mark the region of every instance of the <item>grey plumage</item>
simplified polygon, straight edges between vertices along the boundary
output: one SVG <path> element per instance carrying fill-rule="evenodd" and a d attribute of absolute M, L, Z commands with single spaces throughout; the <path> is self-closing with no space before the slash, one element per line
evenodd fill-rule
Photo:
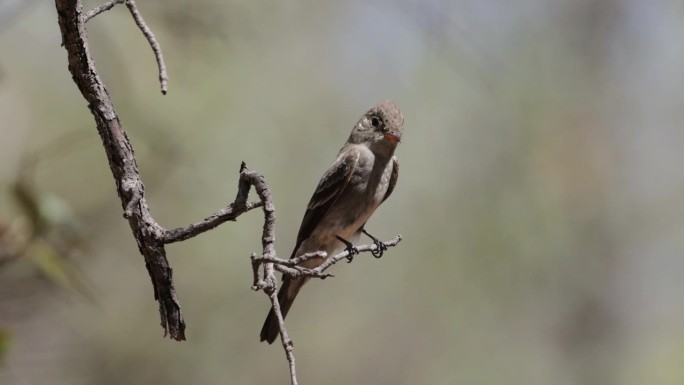
<path fill-rule="evenodd" d="M 397 159 L 393 154 L 402 135 L 404 119 L 400 110 L 393 102 L 383 101 L 367 111 L 354 127 L 347 141 L 340 151 L 335 161 L 322 177 L 307 207 L 291 258 L 307 253 L 322 250 L 331 256 L 335 250 L 345 246 L 337 237 L 353 242 L 358 237 L 366 222 L 381 203 L 385 201 L 393 191 L 397 181 L 399 168 Z M 291 278 L 284 275 L 282 287 L 277 295 L 284 318 L 301 288 L 309 278 Z M 268 315 L 261 332 L 261 341 L 273 342 L 279 334 L 279 328 L 273 309 Z M 324 261 L 319 258 L 306 260 L 301 265 L 310 268 L 320 265 Z"/>

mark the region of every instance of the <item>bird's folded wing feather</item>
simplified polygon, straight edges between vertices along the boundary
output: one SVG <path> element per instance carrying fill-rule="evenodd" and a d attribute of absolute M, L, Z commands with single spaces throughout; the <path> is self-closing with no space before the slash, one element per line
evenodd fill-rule
<path fill-rule="evenodd" d="M 390 196 L 394 189 L 396 185 L 398 178 L 399 169 L 399 165 L 398 161 L 396 157 L 392 157 L 392 171 L 389 182 L 388 188 L 386 192 L 382 202 L 383 202 Z"/>
<path fill-rule="evenodd" d="M 358 148 L 350 147 L 342 152 L 333 164 L 326 172 L 321 179 L 309 203 L 297 236 L 297 242 L 292 254 L 292 258 L 303 241 L 309 237 L 321 220 L 334 204 L 342 193 L 347 188 L 357 164 L 360 156 L 360 152 Z"/>

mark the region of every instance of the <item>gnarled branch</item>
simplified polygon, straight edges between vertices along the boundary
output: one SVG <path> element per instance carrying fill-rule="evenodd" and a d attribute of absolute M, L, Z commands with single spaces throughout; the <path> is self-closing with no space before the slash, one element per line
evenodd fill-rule
<path fill-rule="evenodd" d="M 98 74 L 91 55 L 85 28 L 86 17 L 82 15 L 82 2 L 78 0 L 55 0 L 63 44 L 68 54 L 69 72 L 84 97 L 93 116 L 107 156 L 111 172 L 115 180 L 125 217 L 128 221 L 152 281 L 154 290 L 154 298 L 158 301 L 162 327 L 167 335 L 176 340 L 185 340 L 185 324 L 173 282 L 172 270 L 166 257 L 165 244 L 187 239 L 211 229 L 228 220 L 233 220 L 243 213 L 260 206 L 260 203 L 247 203 L 250 184 L 241 177 L 237 196 L 234 202 L 201 222 L 181 229 L 167 230 L 158 224 L 150 212 L 145 196 L 144 186 L 135 159 L 132 145 L 125 132 L 104 84 Z M 243 174 L 247 168 L 243 165 Z"/>

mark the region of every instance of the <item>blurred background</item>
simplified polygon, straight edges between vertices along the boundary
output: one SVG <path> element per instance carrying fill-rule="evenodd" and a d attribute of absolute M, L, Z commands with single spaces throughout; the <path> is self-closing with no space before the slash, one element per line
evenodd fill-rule
<path fill-rule="evenodd" d="M 287 258 L 311 193 L 360 116 L 379 99 L 394 99 L 406 113 L 405 135 L 397 153 L 402 166 L 397 190 L 368 223 L 368 230 L 386 240 L 400 232 L 406 239 L 379 261 L 367 254 L 333 268 L 336 278 L 307 285 L 288 318 L 301 384 L 684 384 L 684 171 L 684 4 L 680 1 L 505 0 L 291 1 L 192 1 L 139 2 L 139 7 L 162 46 L 170 75 L 169 95 L 160 95 L 154 55 L 122 5 L 88 22 L 88 35 L 96 63 L 135 149 L 153 215 L 166 228 L 188 225 L 234 200 L 240 161 L 264 174 L 273 191 L 277 213 L 277 252 Z M 270 303 L 263 294 L 252 292 L 249 253 L 260 250 L 262 215 L 258 210 L 194 239 L 167 248 L 186 322 L 188 342 L 164 340 L 149 278 L 122 211 L 92 117 L 69 73 L 52 2 L 3 0 L 0 7 L 0 384 L 288 384 L 283 348 L 258 342 L 258 333 Z M 101 2 L 86 1 L 88 10 Z"/>

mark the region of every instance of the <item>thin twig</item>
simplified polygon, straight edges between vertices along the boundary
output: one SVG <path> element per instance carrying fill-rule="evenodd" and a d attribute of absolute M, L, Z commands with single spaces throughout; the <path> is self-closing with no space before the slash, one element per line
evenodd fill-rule
<path fill-rule="evenodd" d="M 280 306 L 277 296 L 277 280 L 275 276 L 275 270 L 291 277 L 308 276 L 324 279 L 333 275 L 325 272 L 329 268 L 336 263 L 349 257 L 350 252 L 346 250 L 326 259 L 324 263 L 315 268 L 311 269 L 296 265 L 311 258 L 325 258 L 327 254 L 323 251 L 312 252 L 289 260 L 279 259 L 264 248 L 264 253 L 260 257 L 253 253 L 251 257 L 253 272 L 253 290 L 263 290 L 268 296 L 277 320 L 280 332 L 281 340 L 289 365 L 291 380 L 291 385 L 297 385 L 296 371 L 294 351 L 292 340 L 289 338 Z M 378 249 L 378 244 L 357 246 L 358 253 L 372 252 Z M 264 244 L 267 244 L 265 240 L 273 236 L 273 228 L 265 225 L 263 234 Z M 402 239 L 401 235 L 398 235 L 390 241 L 384 243 L 388 248 L 396 246 Z M 262 265 L 264 266 L 263 278 L 259 278 L 259 270 Z"/>
<path fill-rule="evenodd" d="M 321 251 L 305 254 L 299 257 L 288 260 L 264 256 L 258 257 L 253 255 L 253 268 L 258 269 L 261 264 L 270 263 L 274 265 L 274 269 L 290 276 L 294 278 L 304 276 L 324 279 L 333 275 L 325 271 L 338 262 L 349 257 L 350 252 L 345 250 L 327 259 L 320 265 L 314 268 L 308 268 L 296 265 L 299 263 L 311 258 L 324 256 L 325 252 Z M 372 252 L 379 248 L 376 244 L 356 246 L 359 253 Z M 396 246 L 402 239 L 402 235 L 397 235 L 396 237 L 384 243 L 388 248 Z M 261 288 L 254 284 L 255 290 Z"/>
<path fill-rule="evenodd" d="M 237 209 L 234 203 L 212 214 L 201 221 L 182 228 L 178 228 L 166 231 L 163 237 L 163 242 L 167 244 L 183 241 L 214 228 L 227 221 L 234 221 L 239 215 L 256 208 L 264 206 L 262 202 L 248 202 L 244 208 Z"/>
<path fill-rule="evenodd" d="M 315 277 L 323 273 L 330 267 L 341 260 L 349 257 L 350 253 L 348 250 L 346 250 L 328 259 L 322 264 L 315 268 L 311 269 L 312 275 Z M 374 244 L 364 245 L 355 247 L 359 253 L 367 252 L 371 252 L 377 250 L 378 246 Z M 388 248 L 395 246 L 403 239 L 401 235 L 397 235 L 391 241 L 383 242 Z"/>
<path fill-rule="evenodd" d="M 82 16 L 84 24 L 94 17 L 104 12 L 109 10 L 118 4 L 122 4 L 127 0 L 111 0 L 106 3 L 100 6 L 94 8 L 86 13 Z"/>
<path fill-rule="evenodd" d="M 291 381 L 291 385 L 298 385 L 296 374 L 296 368 L 293 343 L 289 337 L 285 325 L 284 320 L 277 296 L 277 292 L 274 285 L 274 290 L 269 295 L 279 326 L 281 340 L 289 365 Z"/>
<path fill-rule="evenodd" d="M 146 24 L 142 16 L 138 10 L 134 0 L 126 0 L 125 3 L 129 10 L 135 22 L 148 41 L 154 53 L 159 69 L 159 77 L 162 95 L 167 93 L 168 77 L 166 67 L 160 46 L 150 28 Z"/>
<path fill-rule="evenodd" d="M 284 266 L 293 267 L 300 263 L 310 259 L 317 258 L 325 258 L 328 254 L 324 251 L 317 251 L 315 252 L 307 253 L 297 257 L 287 260 L 282 259 L 274 257 L 267 257 L 263 256 L 258 258 L 262 263 L 267 262 L 272 262 L 278 265 Z"/>
<path fill-rule="evenodd" d="M 158 65 L 160 85 L 162 94 L 166 94 L 168 87 L 168 78 L 167 71 L 161 48 L 152 31 L 147 25 L 138 9 L 134 0 L 110 0 L 104 4 L 94 8 L 86 13 L 82 17 L 83 23 L 85 23 L 94 17 L 104 12 L 109 10 L 118 4 L 126 4 L 136 24 L 148 41 L 155 56 Z"/>

